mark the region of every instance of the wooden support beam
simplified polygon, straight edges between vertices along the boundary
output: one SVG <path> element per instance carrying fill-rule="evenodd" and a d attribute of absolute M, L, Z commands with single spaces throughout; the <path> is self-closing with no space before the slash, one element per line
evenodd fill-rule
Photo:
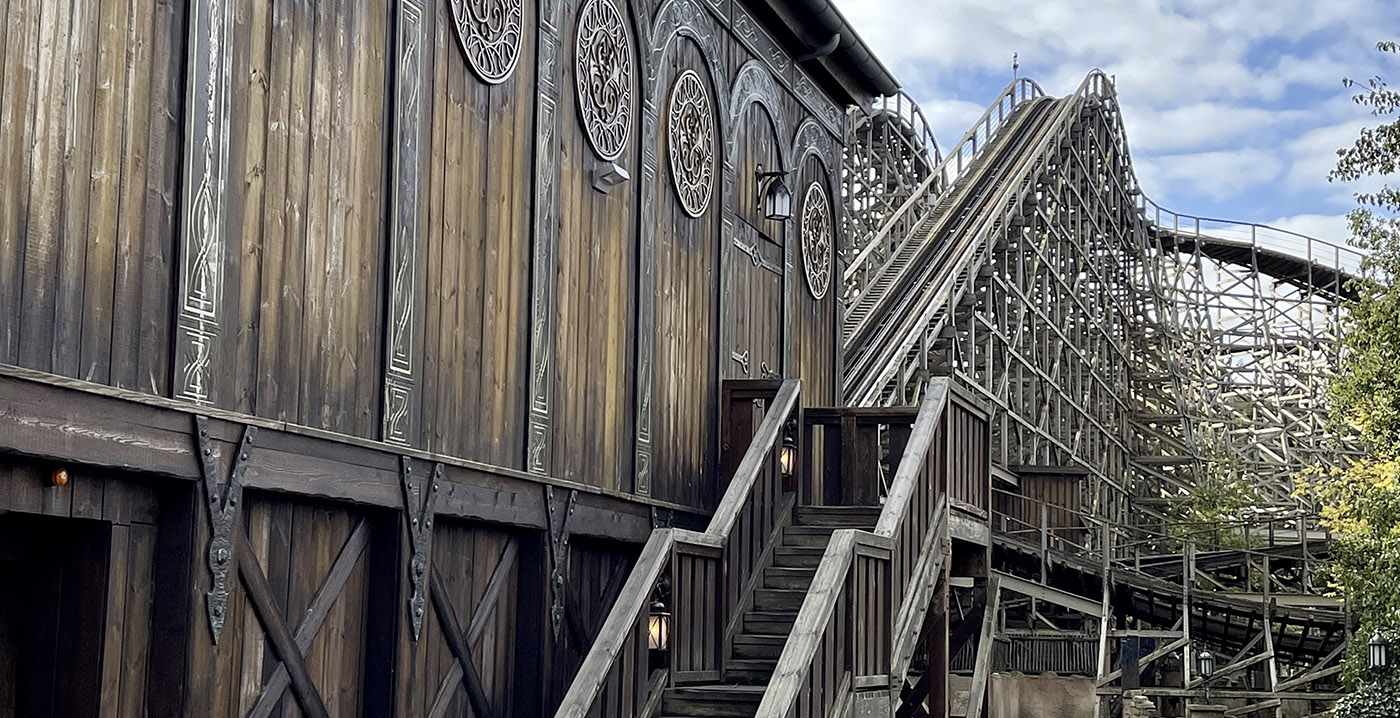
<path fill-rule="evenodd" d="M 1097 618 L 1104 616 L 1101 604 L 1075 594 L 1032 582 L 1009 574 L 993 571 L 992 574 L 999 579 L 1002 588 L 1036 599 L 1044 601 Z"/>
<path fill-rule="evenodd" d="M 986 600 L 973 675 L 966 718 L 981 718 L 990 674 L 992 654 L 994 653 L 994 642 L 996 621 L 1000 606 L 1000 588 L 1003 575 L 993 572 L 988 579 Z"/>
<path fill-rule="evenodd" d="M 1149 664 L 1187 645 L 1189 639 L 1181 638 L 1156 649 L 1139 660 L 1139 671 Z M 1106 674 L 1098 679 L 1097 685 L 1101 687 L 1108 685 L 1122 676 L 1121 669 Z"/>
<path fill-rule="evenodd" d="M 1267 710 L 1279 708 L 1282 704 L 1282 699 L 1274 698 L 1261 702 L 1238 707 L 1227 710 L 1224 715 L 1228 718 L 1234 718 L 1238 716 L 1249 715 L 1263 710 Z"/>

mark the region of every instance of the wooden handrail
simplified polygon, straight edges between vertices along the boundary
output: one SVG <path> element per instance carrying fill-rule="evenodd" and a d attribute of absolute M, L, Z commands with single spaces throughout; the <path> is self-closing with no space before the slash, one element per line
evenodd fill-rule
<path fill-rule="evenodd" d="M 801 389 L 801 379 L 785 379 L 763 419 L 711 519 L 704 533 L 714 537 L 727 537 L 738 519 L 739 515 L 751 492 L 766 457 L 781 440 L 783 426 L 797 407 Z"/>
<path fill-rule="evenodd" d="M 893 537 L 904 520 L 908 504 L 918 483 L 919 475 L 935 435 L 938 423 L 947 405 L 950 381 L 946 376 L 930 379 L 925 395 L 878 520 L 874 529 L 875 534 L 886 537 Z"/>
<path fill-rule="evenodd" d="M 649 538 L 556 712 L 556 718 L 585 718 L 596 701 L 625 646 L 635 622 L 649 608 L 652 589 L 668 566 L 677 545 L 699 546 L 714 549 L 723 549 L 749 498 L 771 452 L 780 445 L 784 426 L 798 408 L 801 389 L 800 379 L 785 379 L 780 385 L 705 531 L 697 532 L 679 529 L 655 529 Z"/>
<path fill-rule="evenodd" d="M 843 529 L 833 532 L 776 667 L 756 714 L 764 716 L 786 716 L 806 688 L 818 660 L 844 660 L 839 656 L 822 656 L 821 651 L 857 638 L 844 634 L 829 638 L 830 631 L 842 632 L 847 617 L 837 615 L 842 604 L 851 611 L 848 578 L 859 555 L 875 556 L 894 573 L 893 560 L 901 545 L 900 532 L 904 526 L 916 493 L 928 478 L 924 470 L 939 433 L 939 426 L 949 405 L 950 379 L 940 377 L 931 381 L 920 406 L 874 531 Z M 916 613 L 908 604 L 927 601 L 927 590 L 900 590 L 887 594 L 894 603 L 886 615 L 889 643 L 887 656 L 880 656 L 891 675 L 908 663 L 900 658 L 912 639 L 895 633 L 917 631 L 922 622 L 913 620 Z M 915 539 L 921 560 L 909 566 L 912 576 L 889 575 L 889 581 L 900 583 L 924 576 L 943 564 L 932 555 L 941 553 L 946 539 L 948 506 L 946 494 L 940 496 L 934 505 L 930 524 Z"/>
<path fill-rule="evenodd" d="M 641 612 L 649 608 L 651 593 L 670 557 L 676 531 L 672 529 L 654 529 L 611 610 L 608 614 L 556 713 L 557 718 L 585 718 L 608 676 L 628 637 L 630 625 Z"/>

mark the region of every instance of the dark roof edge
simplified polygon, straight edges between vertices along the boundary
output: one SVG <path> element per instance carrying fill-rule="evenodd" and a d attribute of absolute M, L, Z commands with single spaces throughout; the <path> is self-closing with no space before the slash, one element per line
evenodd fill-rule
<path fill-rule="evenodd" d="M 833 3 L 829 0 L 788 0 L 798 11 L 797 15 L 808 22 L 809 26 L 822 36 L 827 37 L 839 33 L 840 40 L 835 53 L 841 61 L 872 96 L 885 96 L 897 94 L 901 86 L 892 73 L 885 67 Z"/>

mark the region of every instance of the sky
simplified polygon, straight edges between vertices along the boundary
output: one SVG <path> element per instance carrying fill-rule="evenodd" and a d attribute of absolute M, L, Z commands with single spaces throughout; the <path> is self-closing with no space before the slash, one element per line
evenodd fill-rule
<path fill-rule="evenodd" d="M 1351 186 L 1326 180 L 1339 148 L 1350 145 L 1360 128 L 1380 123 L 1354 101 L 1342 78 L 1362 80 L 1378 75 L 1400 84 L 1400 57 L 1376 52 L 1376 41 L 1400 38 L 1400 0 L 833 0 L 924 112 L 941 147 L 951 147 L 1012 78 L 1012 53 L 1019 55 L 1020 74 L 1034 79 L 1053 97 L 1072 93 L 1090 70 L 1098 68 L 1115 77 L 1134 165 L 1145 194 L 1170 210 L 1209 217 L 1266 223 L 1339 243 L 1347 238 L 1345 215 L 1355 204 L 1353 194 L 1379 185 L 1381 179 Z"/>

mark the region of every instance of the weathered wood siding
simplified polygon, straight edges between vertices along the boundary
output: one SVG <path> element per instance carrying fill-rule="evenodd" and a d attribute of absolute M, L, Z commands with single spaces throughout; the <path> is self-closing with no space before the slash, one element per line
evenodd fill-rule
<path fill-rule="evenodd" d="M 564 54 L 559 115 L 571 130 L 562 133 L 560 206 L 564 208 L 559 238 L 552 394 L 554 401 L 553 473 L 562 477 L 624 491 L 631 490 L 635 417 L 636 285 L 641 184 L 636 177 L 641 155 L 641 133 L 633 125 L 625 148 L 615 162 L 633 177 L 605 194 L 594 188 L 592 175 L 599 160 L 583 131 L 575 86 L 578 65 L 571 51 Z M 584 0 L 565 1 L 562 37 L 572 46 Z M 634 70 L 630 111 L 634 122 L 641 112 L 642 74 Z M 629 60 L 633 68 L 642 67 L 633 32 Z M 637 26 L 627 7 L 619 8 L 630 31 Z"/>
<path fill-rule="evenodd" d="M 385 172 L 389 0 L 304 2 L 273 0 L 236 4 L 233 30 L 227 218 L 228 330 L 224 393 L 216 388 L 215 403 L 235 410 L 357 436 L 373 436 L 378 427 L 386 189 Z"/>
<path fill-rule="evenodd" d="M 517 540 L 511 533 L 462 521 L 440 520 L 435 527 L 431 564 L 441 579 L 459 629 L 467 633 L 474 664 L 488 700 L 498 716 L 515 715 L 511 703 L 515 686 L 513 672 L 515 656 L 517 584 L 519 569 Z M 430 600 L 419 641 L 405 643 L 406 649 L 400 656 L 401 687 L 398 708 L 399 715 L 433 715 L 431 708 L 440 702 L 446 705 L 446 716 L 471 715 L 461 675 L 445 634 L 448 628 Z"/>
<path fill-rule="evenodd" d="M 793 254 L 795 264 L 793 272 L 794 321 L 795 373 L 804 379 L 804 397 L 813 406 L 829 406 L 837 403 L 836 385 L 839 379 L 836 363 L 836 325 L 839 308 L 837 298 L 840 282 L 834 275 L 825 297 L 817 300 L 808 288 L 800 245 Z M 832 175 L 816 155 L 807 155 L 796 172 L 797 181 L 793 184 L 794 198 L 794 238 L 799 236 L 803 198 L 813 182 L 820 183 L 835 204 L 837 196 Z M 833 264 L 833 276 L 838 270 L 837 265 Z M 835 247 L 835 234 L 831 239 Z"/>
<path fill-rule="evenodd" d="M 180 134 L 184 32 L 183 4 L 153 0 L 97 0 L 76 3 L 17 0 L 8 3 L 0 38 L 0 362 L 158 394 L 168 390 L 175 207 L 181 148 Z"/>
<path fill-rule="evenodd" d="M 631 177 L 606 193 L 593 187 L 598 155 L 587 138 L 576 94 L 575 35 L 584 0 L 522 4 L 520 58 L 498 83 L 486 82 L 469 66 L 448 0 L 263 0 L 237 3 L 98 0 L 58 4 L 10 0 L 0 33 L 0 362 L 363 439 L 379 440 L 690 507 L 712 507 L 725 478 L 717 476 L 719 382 L 725 377 L 802 376 L 809 405 L 834 400 L 834 290 L 818 302 L 807 293 L 797 220 L 805 182 L 818 171 L 800 128 L 814 119 L 820 91 L 737 3 L 614 1 L 627 26 L 632 74 L 629 136 L 616 164 Z M 707 208 L 694 218 L 680 206 L 671 173 L 668 115 L 672 84 L 687 69 L 701 76 L 713 115 L 713 176 Z M 787 170 L 795 218 L 784 223 L 762 217 L 758 168 Z M 817 136 L 831 158 L 841 113 L 831 105 Z"/>
<path fill-rule="evenodd" d="M 429 91 L 424 113 L 427 173 L 423 179 L 423 252 L 427 262 L 423 381 L 423 414 L 420 445 L 430 450 L 518 468 L 523 464 L 526 403 L 525 395 L 529 305 L 534 113 L 535 3 L 524 3 L 522 50 L 518 67 L 502 84 L 488 85 L 474 75 L 463 57 L 447 2 L 428 2 Z"/>
<path fill-rule="evenodd" d="M 734 130 L 737 144 L 735 162 L 737 180 L 733 188 L 735 221 L 732 236 L 722 249 L 730 254 L 729 268 L 730 278 L 723 300 L 732 325 L 729 352 L 747 357 L 747 366 L 731 359 L 723 364 L 725 378 L 764 378 L 784 373 L 783 313 L 785 222 L 764 218 L 758 173 L 783 169 L 782 139 L 767 109 L 757 102 L 746 105 Z"/>
<path fill-rule="evenodd" d="M 266 579 L 278 615 L 274 620 L 282 620 L 293 633 L 311 613 L 310 608 L 362 514 L 333 505 L 248 492 L 241 516 L 249 547 Z M 299 715 L 290 690 L 264 697 L 265 687 L 280 662 L 268 636 L 269 628 L 250 600 L 246 577 L 240 580 L 236 569 L 231 570 L 227 619 L 217 645 L 196 641 L 192 663 L 195 679 L 203 684 L 191 693 L 195 715 L 244 717 L 262 700 L 282 705 L 286 715 Z M 368 568 L 370 551 L 360 553 L 319 628 L 304 655 L 307 670 L 330 715 L 364 716 L 361 687 L 366 671 L 364 646 L 370 618 Z M 196 628 L 207 634 L 202 610 L 198 612 Z"/>
<path fill-rule="evenodd" d="M 653 393 L 653 496 L 688 505 L 712 505 L 716 498 L 715 486 L 708 481 L 716 462 L 720 349 L 718 280 L 722 193 L 712 192 L 708 208 L 700 217 L 690 217 L 676 195 L 668 159 L 669 139 L 665 128 L 672 85 L 687 69 L 698 73 L 709 95 L 716 128 L 722 127 L 715 86 L 722 86 L 726 78 L 713 76 L 699 45 L 682 36 L 668 49 L 658 86 L 662 125 L 657 152 L 660 162 L 656 259 L 656 321 L 655 332 L 656 358 Z M 716 132 L 714 151 L 718 172 L 722 137 Z"/>

